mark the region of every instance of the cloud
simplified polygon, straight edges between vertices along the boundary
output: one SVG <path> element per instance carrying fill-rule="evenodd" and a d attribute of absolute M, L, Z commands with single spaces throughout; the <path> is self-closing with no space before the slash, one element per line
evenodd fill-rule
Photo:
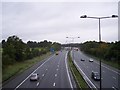
<path fill-rule="evenodd" d="M 74 41 L 79 42 L 83 42 L 87 40 L 98 40 L 98 20 L 88 19 L 89 18 L 83 19 L 81 19 L 80 16 L 86 14 L 90 16 L 108 16 L 114 14 L 118 14 L 118 6 L 117 2 L 95 2 L 86 2 L 88 3 L 82 2 L 38 2 L 40 3 L 32 2 L 3 2 L 2 7 L 2 19 L 3 17 L 2 23 L 3 31 L 2 35 L 3 39 L 5 39 L 10 36 L 13 35 L 17 35 L 25 41 L 32 40 L 40 41 L 44 39 L 53 41 L 57 41 L 63 43 L 65 43 L 66 39 L 66 36 L 70 36 L 74 37 L 78 36 L 82 38 L 78 39 L 77 39 Z M 101 20 L 102 35 L 104 39 L 102 40 L 111 41 L 115 41 L 117 40 L 116 36 L 118 30 L 117 26 L 118 20 L 116 19 L 107 19 L 105 20 Z M 108 32 L 109 30 L 109 34 Z"/>

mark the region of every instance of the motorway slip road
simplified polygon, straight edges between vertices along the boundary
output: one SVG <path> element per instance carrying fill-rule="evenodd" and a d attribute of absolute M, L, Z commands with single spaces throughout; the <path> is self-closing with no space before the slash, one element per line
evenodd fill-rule
<path fill-rule="evenodd" d="M 62 51 L 60 51 L 58 55 L 55 55 L 55 54 L 51 56 L 45 60 L 42 61 L 38 63 L 32 67 L 21 74 L 15 77 L 8 82 L 3 85 L 3 89 L 4 90 L 4 88 L 13 88 L 13 90 L 16 90 L 20 88 L 69 88 L 69 89 L 73 88 L 72 81 L 71 83 L 71 78 L 69 72 L 67 62 L 67 53 L 69 52 L 65 51 L 60 52 Z M 30 76 L 34 73 L 38 73 L 39 75 L 39 80 L 37 81 L 30 81 Z"/>

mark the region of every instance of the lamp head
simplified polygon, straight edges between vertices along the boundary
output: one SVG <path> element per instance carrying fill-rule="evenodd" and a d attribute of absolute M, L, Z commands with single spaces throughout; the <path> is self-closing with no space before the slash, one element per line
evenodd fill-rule
<path fill-rule="evenodd" d="M 87 15 L 84 15 L 79 18 L 87 18 Z"/>
<path fill-rule="evenodd" d="M 112 18 L 114 18 L 118 17 L 118 15 L 112 15 Z"/>

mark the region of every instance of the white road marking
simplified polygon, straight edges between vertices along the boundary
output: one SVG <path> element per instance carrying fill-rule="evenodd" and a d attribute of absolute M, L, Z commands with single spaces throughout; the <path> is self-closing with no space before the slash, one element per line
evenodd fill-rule
<path fill-rule="evenodd" d="M 42 74 L 42 77 L 44 77 L 44 74 Z"/>
<path fill-rule="evenodd" d="M 47 68 L 46 71 L 48 70 Z"/>
<path fill-rule="evenodd" d="M 103 67 L 107 69 L 116 73 L 120 75 L 120 73 L 118 73 L 118 72 L 107 67 L 103 65 L 100 65 Z M 99 65 L 99 63 L 95 62 L 95 63 Z"/>
<path fill-rule="evenodd" d="M 67 61 L 67 56 L 68 52 L 67 52 L 65 57 L 65 61 L 67 73 L 70 84 L 70 85 L 73 90 L 73 87 L 70 77 L 68 70 Z"/>
<path fill-rule="evenodd" d="M 81 68 L 80 70 L 80 68 L 76 62 L 75 60 L 74 62 L 76 66 L 80 71 L 83 75 L 83 77 L 86 81 L 86 82 L 90 81 L 88 82 L 91 83 L 92 87 L 89 85 L 91 88 L 96 88 L 96 87 L 85 74 L 82 70 Z"/>
<path fill-rule="evenodd" d="M 59 67 L 59 65 L 56 66 Z"/>
<path fill-rule="evenodd" d="M 36 87 L 37 85 L 38 87 L 39 83 L 38 81 Z"/>
<path fill-rule="evenodd" d="M 116 79 L 116 77 L 112 77 L 115 79 Z"/>
<path fill-rule="evenodd" d="M 55 69 L 58 71 L 60 69 Z"/>
<path fill-rule="evenodd" d="M 40 68 L 53 57 L 55 55 L 52 56 L 47 60 L 43 63 L 36 69 L 28 76 L 18 85 L 16 86 L 14 90 L 15 90 L 21 86 L 28 78 Z"/>
<path fill-rule="evenodd" d="M 117 88 L 113 87 L 111 87 L 115 90 L 119 90 Z"/>
<path fill-rule="evenodd" d="M 53 86 L 57 85 L 55 84 L 57 83 L 53 83 Z"/>
<path fill-rule="evenodd" d="M 112 88 L 114 88 L 113 86 Z"/>
<path fill-rule="evenodd" d="M 55 74 L 55 77 L 57 77 L 57 74 Z"/>

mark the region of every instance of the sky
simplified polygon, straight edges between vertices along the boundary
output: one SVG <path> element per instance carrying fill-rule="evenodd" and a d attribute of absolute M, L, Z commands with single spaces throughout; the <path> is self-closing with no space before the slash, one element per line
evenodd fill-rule
<path fill-rule="evenodd" d="M 84 15 L 98 17 L 110 16 L 114 14 L 118 16 L 118 1 L 116 0 L 111 0 L 104 2 L 105 0 L 102 2 L 92 2 L 86 2 L 88 1 L 82 2 L 78 2 L 77 0 L 73 2 L 72 0 L 63 2 L 64 1 L 60 2 L 51 1 L 53 2 L 48 2 L 48 0 L 45 2 L 38 2 L 37 0 L 29 2 L 25 0 L 21 2 L 18 0 L 20 2 L 16 2 L 13 0 L 10 1 L 6 0 L 2 2 L 2 13 L 0 13 L 0 18 L 2 15 L 2 24 L 0 24 L 1 27 L 2 25 L 2 40 L 4 39 L 6 40 L 9 36 L 16 35 L 25 42 L 30 41 L 28 40 L 40 42 L 41 41 L 46 40 L 54 42 L 58 42 L 63 44 L 66 43 L 79 43 L 89 41 L 98 41 L 98 34 L 99 36 L 98 29 L 98 21 L 97 19 L 85 18 L 80 18 L 80 16 Z M 101 20 L 101 33 L 102 41 L 109 42 L 119 41 L 118 40 L 118 18 L 107 18 L 109 19 L 105 19 Z M 72 39 L 70 38 L 74 38 L 74 42 Z M 65 37 L 70 37 L 68 38 Z M 79 38 L 76 37 L 81 37 Z"/>

